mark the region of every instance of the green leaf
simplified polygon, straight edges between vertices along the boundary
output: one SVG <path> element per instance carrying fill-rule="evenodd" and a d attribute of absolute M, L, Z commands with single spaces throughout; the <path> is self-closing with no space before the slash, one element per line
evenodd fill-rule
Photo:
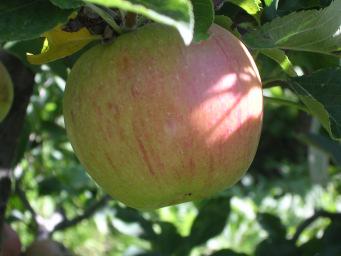
<path fill-rule="evenodd" d="M 59 179 L 54 176 L 49 176 L 51 177 L 44 177 L 44 179 L 43 180 L 39 182 L 39 195 L 44 196 L 49 195 L 61 193 L 59 192 L 62 191 L 63 185 Z"/>
<path fill-rule="evenodd" d="M 283 72 L 282 68 L 273 60 L 262 54 L 259 54 L 257 57 L 256 62 L 264 85 L 272 81 L 285 80 L 288 78 L 288 77 L 285 72 Z"/>
<path fill-rule="evenodd" d="M 139 236 L 142 238 L 151 241 L 156 240 L 157 236 L 152 227 L 152 222 L 148 220 L 145 219 L 137 210 L 130 208 L 117 206 L 116 209 L 116 217 L 122 220 L 127 223 L 138 223 L 142 228 L 144 232 Z"/>
<path fill-rule="evenodd" d="M 283 70 L 284 71 L 290 76 L 293 77 L 297 76 L 297 75 L 291 62 L 287 56 L 286 56 L 285 52 L 279 49 L 263 49 L 262 48 L 261 53 L 277 62 Z"/>
<path fill-rule="evenodd" d="M 234 34 L 237 38 L 241 38 L 241 36 L 237 29 L 236 28 L 234 29 L 232 28 L 233 22 L 231 18 L 227 16 L 223 15 L 216 15 L 214 20 L 214 24 L 215 23 L 219 25 Z"/>
<path fill-rule="evenodd" d="M 321 251 L 321 255 L 340 255 L 341 253 L 341 245 L 339 241 L 339 237 L 341 229 L 341 223 L 338 219 L 334 219 L 329 225 L 326 229 L 322 238 L 323 244 L 324 245 Z"/>
<path fill-rule="evenodd" d="M 257 14 L 261 9 L 261 1 L 259 0 L 227 0 L 225 1 L 230 2 L 240 7 L 245 10 L 248 14 L 253 15 Z"/>
<path fill-rule="evenodd" d="M 289 81 L 292 88 L 307 107 L 312 115 L 316 116 L 323 126 L 329 133 L 332 138 L 336 140 L 341 140 L 341 83 L 340 85 L 341 77 L 341 68 L 331 68 L 329 69 L 325 69 L 315 72 L 309 75 L 289 79 Z"/>
<path fill-rule="evenodd" d="M 83 2 L 79 0 L 50 0 L 50 2 L 62 9 L 74 9 L 80 7 L 84 5 L 84 2 Z"/>
<path fill-rule="evenodd" d="M 287 255 L 293 256 L 297 256 L 301 255 L 298 248 L 295 246 L 294 242 L 289 240 L 283 239 L 278 239 L 280 240 L 268 238 L 260 243 L 257 247 L 255 251 L 255 256 L 262 256 L 266 255 L 277 256 L 289 256 Z"/>
<path fill-rule="evenodd" d="M 66 21 L 71 12 L 70 10 L 62 10 L 49 2 L 45 0 L 2 0 L 0 7 L 0 41 L 24 40 L 36 38 L 42 35 L 46 31 L 50 30 L 58 24 Z"/>
<path fill-rule="evenodd" d="M 136 256 L 163 256 L 161 253 L 157 252 L 142 252 L 144 253 L 140 253 L 133 255 Z"/>
<path fill-rule="evenodd" d="M 331 222 L 326 229 L 322 238 L 322 239 L 325 243 L 330 245 L 335 244 L 337 244 L 340 248 L 341 244 L 339 242 L 339 236 L 341 229 L 341 224 L 340 217 L 338 220 L 337 218 Z"/>
<path fill-rule="evenodd" d="M 207 39 L 209 35 L 207 34 L 208 30 L 212 24 L 214 19 L 214 10 L 213 5 L 211 0 L 193 0 L 192 2 L 193 6 L 193 10 L 195 19 L 194 36 L 194 41 L 197 42 Z"/>
<path fill-rule="evenodd" d="M 214 20 L 214 24 L 215 23 L 228 30 L 231 31 L 231 27 L 233 23 L 232 19 L 230 17 L 223 15 L 216 15 Z"/>
<path fill-rule="evenodd" d="M 230 206 L 229 199 L 223 198 L 215 198 L 217 199 L 212 199 L 207 202 L 200 210 L 192 225 L 189 237 L 188 238 L 189 244 L 193 246 L 191 247 L 201 244 L 205 242 L 209 239 L 221 233 L 225 227 L 228 217 L 230 213 Z"/>
<path fill-rule="evenodd" d="M 267 0 L 266 2 L 265 0 L 265 5 L 263 11 L 263 18 L 265 21 L 269 21 L 274 19 L 274 18 L 278 16 L 278 4 L 279 0 Z"/>
<path fill-rule="evenodd" d="M 313 238 L 312 239 L 307 241 L 307 242 L 303 244 L 299 247 L 300 251 L 302 254 L 302 256 L 310 256 L 316 254 L 317 252 L 321 252 L 321 250 L 323 246 L 323 242 L 321 239 Z"/>
<path fill-rule="evenodd" d="M 264 0 L 266 6 L 270 6 L 272 4 L 273 0 Z"/>
<path fill-rule="evenodd" d="M 288 51 L 287 54 L 288 58 L 297 66 L 298 66 L 307 73 L 311 73 L 318 70 L 326 68 L 335 67 L 339 66 L 340 60 L 339 58 L 333 55 L 329 55 L 316 53 L 312 52 L 292 51 Z"/>
<path fill-rule="evenodd" d="M 303 134 L 298 137 L 300 139 L 307 144 L 310 145 L 314 146 L 320 149 L 329 155 L 337 165 L 341 166 L 341 144 L 323 136 L 318 134 Z"/>
<path fill-rule="evenodd" d="M 293 13 L 280 18 L 276 18 L 272 21 L 264 25 L 258 30 L 245 34 L 243 38 L 247 45 L 254 49 L 278 48 L 302 51 L 308 51 L 329 54 L 337 54 L 337 51 L 341 51 L 341 30 L 340 26 L 341 22 L 341 1 L 334 1 L 331 5 L 324 9 L 320 10 L 310 10 Z"/>
<path fill-rule="evenodd" d="M 278 12 L 279 16 L 282 16 L 290 13 L 295 11 L 307 9 L 316 8 L 320 7 L 320 0 L 308 0 L 310 1 L 304 0 L 297 0 L 293 1 L 281 1 L 280 6 L 279 4 Z"/>
<path fill-rule="evenodd" d="M 4 45 L 4 49 L 14 55 L 18 58 L 19 58 L 22 63 L 29 68 L 35 72 L 37 72 L 40 70 L 40 66 L 34 66 L 29 63 L 28 62 L 26 56 L 27 51 L 39 52 L 43 43 L 44 39 L 42 38 L 35 38 L 33 39 L 21 41 L 9 42 Z"/>
<path fill-rule="evenodd" d="M 278 217 L 268 213 L 261 213 L 257 215 L 258 219 L 258 220 L 264 230 L 265 229 L 268 233 L 269 237 L 279 239 L 285 239 L 286 234 L 286 230 L 281 221 Z"/>
<path fill-rule="evenodd" d="M 212 256 L 247 256 L 246 254 L 242 253 L 238 253 L 232 250 L 228 249 L 223 249 L 218 251 L 217 251 L 212 254 L 209 255 Z"/>
<path fill-rule="evenodd" d="M 141 14 L 157 22 L 172 26 L 178 30 L 186 44 L 190 44 L 193 38 L 194 22 L 194 18 L 191 1 L 187 0 L 162 0 L 164 1 L 156 0 L 96 0 L 85 0 L 85 1 L 94 3 L 109 7 L 114 7 L 133 12 Z"/>
<path fill-rule="evenodd" d="M 157 223 L 160 225 L 161 229 L 161 234 L 158 235 L 155 242 L 154 241 L 155 246 L 162 254 L 163 255 L 173 255 L 174 251 L 178 248 L 174 245 L 180 244 L 183 238 L 181 237 L 173 223 L 161 221 Z"/>

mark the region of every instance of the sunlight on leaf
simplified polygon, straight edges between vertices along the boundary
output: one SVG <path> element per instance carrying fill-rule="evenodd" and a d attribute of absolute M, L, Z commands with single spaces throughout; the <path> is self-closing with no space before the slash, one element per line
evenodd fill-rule
<path fill-rule="evenodd" d="M 137 13 L 145 16 L 157 22 L 172 26 L 178 30 L 186 44 L 190 44 L 193 38 L 194 25 L 194 21 L 193 8 L 190 0 L 165 0 L 161 1 L 157 0 L 92 0 L 85 0 L 88 2 L 101 5 L 108 7 L 114 8 L 115 7 L 124 10 Z"/>
<path fill-rule="evenodd" d="M 279 17 L 264 25 L 258 30 L 245 34 L 243 38 L 249 47 L 255 49 L 278 48 L 301 51 L 306 51 L 330 54 L 341 50 L 341 1 L 334 1 L 326 8 L 319 10 L 308 10 L 297 12 L 295 12 L 283 17 Z"/>
<path fill-rule="evenodd" d="M 81 49 L 91 42 L 91 41 L 100 39 L 100 37 L 93 35 L 85 28 L 83 28 L 76 32 L 67 32 L 62 30 L 62 26 L 58 26 L 52 30 L 48 32 L 44 33 L 45 40 L 40 54 L 36 55 L 30 54 L 32 53 L 27 53 L 27 60 L 32 64 L 42 64 L 50 62 L 73 54 Z"/>
<path fill-rule="evenodd" d="M 230 2 L 241 7 L 243 9 L 249 14 L 251 15 L 255 15 L 261 11 L 261 1 L 259 0 L 227 0 L 227 2 Z"/>
<path fill-rule="evenodd" d="M 261 53 L 277 62 L 281 67 L 289 76 L 293 77 L 297 76 L 297 75 L 291 62 L 287 56 L 286 56 L 285 52 L 279 49 L 265 49 L 261 50 Z"/>

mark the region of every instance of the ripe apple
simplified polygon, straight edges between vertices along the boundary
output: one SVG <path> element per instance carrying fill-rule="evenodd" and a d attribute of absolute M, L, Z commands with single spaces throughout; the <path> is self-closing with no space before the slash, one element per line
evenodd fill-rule
<path fill-rule="evenodd" d="M 47 239 L 43 239 L 45 240 L 38 240 L 32 243 L 27 249 L 24 255 L 27 256 L 71 256 L 72 254 L 61 244 L 55 241 Z"/>
<path fill-rule="evenodd" d="M 3 227 L 2 234 L 2 244 L 0 252 L 0 256 L 19 256 L 21 252 L 21 243 L 19 238 L 17 234 L 9 225 L 5 223 Z"/>
<path fill-rule="evenodd" d="M 261 83 L 257 68 L 250 54 L 244 45 L 228 31 L 217 25 L 211 25 L 209 39 L 186 46 L 176 31 L 172 28 L 157 24 L 149 24 L 133 32 L 122 35 L 110 45 L 98 45 L 86 52 L 77 62 L 73 68 L 68 79 L 64 99 L 64 114 L 67 133 L 76 154 L 89 173 L 104 190 L 130 207 L 141 209 L 154 209 L 169 205 L 205 198 L 234 184 L 241 178 L 252 162 L 258 145 L 262 123 L 263 104 Z"/>
<path fill-rule="evenodd" d="M 0 62 L 0 123 L 5 118 L 9 111 L 11 107 L 13 100 L 13 86 L 11 78 L 7 70 L 4 65 Z"/>

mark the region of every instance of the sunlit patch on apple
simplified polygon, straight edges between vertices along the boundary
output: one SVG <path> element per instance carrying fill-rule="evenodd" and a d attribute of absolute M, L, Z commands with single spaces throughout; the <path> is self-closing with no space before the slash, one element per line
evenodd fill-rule
<path fill-rule="evenodd" d="M 131 207 L 141 209 L 153 209 L 165 206 L 208 197 L 236 183 L 243 175 L 253 160 L 258 144 L 262 122 L 262 95 L 261 84 L 256 66 L 246 48 L 231 33 L 216 25 L 211 26 L 211 36 L 208 40 L 186 47 L 177 32 L 168 27 L 157 24 L 149 24 L 135 31 L 118 37 L 114 44 L 104 47 L 100 45 L 90 50 L 80 58 L 72 70 L 67 83 L 64 102 L 65 123 L 68 135 L 78 157 L 89 173 L 106 192 Z M 94 60 L 92 64 L 93 72 L 84 72 L 88 68 L 89 59 Z"/>

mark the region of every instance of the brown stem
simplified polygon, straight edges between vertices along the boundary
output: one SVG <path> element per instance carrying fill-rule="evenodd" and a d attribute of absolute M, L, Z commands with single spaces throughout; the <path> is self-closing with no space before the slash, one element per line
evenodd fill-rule
<path fill-rule="evenodd" d="M 136 13 L 128 12 L 125 15 L 125 16 L 123 20 L 124 20 L 124 24 L 126 28 L 131 29 L 135 28 L 135 27 L 137 23 L 137 15 Z"/>

